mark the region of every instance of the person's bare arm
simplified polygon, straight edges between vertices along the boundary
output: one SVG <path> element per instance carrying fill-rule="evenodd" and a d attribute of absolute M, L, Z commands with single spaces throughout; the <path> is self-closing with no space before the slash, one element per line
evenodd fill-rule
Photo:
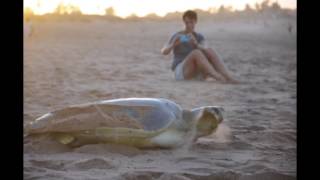
<path fill-rule="evenodd" d="M 205 41 L 206 40 L 202 40 L 201 42 L 197 44 L 197 48 L 201 50 L 203 50 L 207 49 L 207 45 Z"/>
<path fill-rule="evenodd" d="M 193 34 L 189 34 L 189 36 L 191 40 L 191 42 L 195 48 L 202 50 L 206 49 L 207 48 L 207 44 L 206 44 L 205 40 L 203 40 L 200 42 L 198 42 L 196 38 L 195 38 Z"/>
<path fill-rule="evenodd" d="M 166 43 L 162 49 L 161 48 L 161 53 L 164 55 L 168 55 L 171 51 L 173 49 L 173 45 L 168 43 L 167 44 Z"/>
<path fill-rule="evenodd" d="M 171 52 L 174 47 L 180 43 L 180 41 L 177 35 L 172 41 L 170 44 L 170 40 L 167 42 L 161 50 L 161 52 L 163 55 L 167 55 Z"/>

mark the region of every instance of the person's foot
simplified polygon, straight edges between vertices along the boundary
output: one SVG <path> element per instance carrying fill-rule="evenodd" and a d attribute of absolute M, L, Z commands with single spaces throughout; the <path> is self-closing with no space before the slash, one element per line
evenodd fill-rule
<path fill-rule="evenodd" d="M 241 84 L 241 82 L 231 77 L 228 77 L 226 78 L 228 83 L 235 84 Z"/>
<path fill-rule="evenodd" d="M 228 81 L 224 78 L 224 77 L 219 74 L 214 74 L 212 77 L 216 79 L 218 81 L 224 83 Z"/>
<path fill-rule="evenodd" d="M 218 80 L 219 79 L 215 78 L 208 76 L 210 77 L 208 77 L 204 80 L 208 82 L 222 83 L 224 84 L 228 82 L 226 80 L 222 78 Z"/>
<path fill-rule="evenodd" d="M 231 78 L 227 79 L 227 82 L 233 84 L 240 84 L 241 82 L 235 79 Z"/>
<path fill-rule="evenodd" d="M 210 82 L 219 82 L 217 80 L 211 77 L 207 77 L 205 80 L 205 81 Z"/>

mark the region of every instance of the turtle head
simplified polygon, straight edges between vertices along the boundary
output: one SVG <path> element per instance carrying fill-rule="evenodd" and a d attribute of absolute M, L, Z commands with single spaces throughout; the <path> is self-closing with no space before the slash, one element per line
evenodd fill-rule
<path fill-rule="evenodd" d="M 198 108 L 192 110 L 192 112 L 194 115 L 196 130 L 196 139 L 198 139 L 200 137 L 207 136 L 213 133 L 217 128 L 219 124 L 223 121 L 223 117 L 222 112 L 224 112 L 224 110 L 222 107 L 214 106 L 207 106 Z"/>

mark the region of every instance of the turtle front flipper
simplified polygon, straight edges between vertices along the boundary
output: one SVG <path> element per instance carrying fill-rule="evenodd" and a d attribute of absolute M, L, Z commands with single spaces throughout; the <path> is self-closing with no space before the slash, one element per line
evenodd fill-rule
<path fill-rule="evenodd" d="M 166 148 L 173 148 L 178 147 L 184 144 L 186 137 L 185 139 L 186 132 L 180 131 L 176 129 L 169 129 L 165 131 L 164 131 L 151 139 L 151 141 L 159 147 Z"/>

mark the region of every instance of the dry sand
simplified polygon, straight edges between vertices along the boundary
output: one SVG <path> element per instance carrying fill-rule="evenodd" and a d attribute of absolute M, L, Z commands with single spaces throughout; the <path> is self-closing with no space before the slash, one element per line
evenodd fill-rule
<path fill-rule="evenodd" d="M 211 47 L 215 48 L 224 60 L 227 66 L 243 84 L 235 85 L 193 81 L 175 81 L 170 68 L 172 55 L 164 56 L 160 54 L 161 47 L 171 34 L 181 29 L 182 25 L 180 21 L 160 22 L 145 21 L 137 22 L 110 22 L 102 21 L 80 22 L 34 22 L 34 35 L 24 41 L 24 123 L 30 122 L 39 116 L 50 111 L 70 105 L 105 99 L 131 97 L 150 97 L 171 99 L 185 108 L 191 108 L 207 105 L 219 105 L 224 107 L 226 119 L 216 134 L 200 140 L 189 149 L 167 150 L 141 150 L 129 147 L 104 144 L 88 145 L 74 149 L 69 149 L 53 142 L 44 141 L 24 142 L 24 179 L 150 179 L 164 180 L 175 179 L 179 180 L 200 179 L 238 179 L 243 180 L 260 179 L 296 179 L 296 33 L 290 34 L 286 28 L 287 22 L 279 20 L 269 21 L 267 27 L 263 23 L 235 22 L 224 23 L 207 20 L 198 22 L 197 30 L 205 35 Z"/>

